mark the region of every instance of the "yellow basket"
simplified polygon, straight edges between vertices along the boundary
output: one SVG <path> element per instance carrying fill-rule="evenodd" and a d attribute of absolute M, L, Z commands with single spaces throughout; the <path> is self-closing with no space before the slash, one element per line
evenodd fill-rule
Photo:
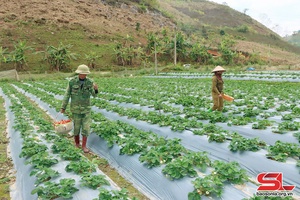
<path fill-rule="evenodd" d="M 234 101 L 234 98 L 228 95 L 224 94 L 222 94 L 222 98 L 227 101 L 232 102 Z"/>
<path fill-rule="evenodd" d="M 71 120 L 69 119 L 67 120 L 63 120 L 55 122 L 54 123 L 54 128 L 57 133 L 64 134 L 69 133 L 73 128 L 73 124 Z"/>

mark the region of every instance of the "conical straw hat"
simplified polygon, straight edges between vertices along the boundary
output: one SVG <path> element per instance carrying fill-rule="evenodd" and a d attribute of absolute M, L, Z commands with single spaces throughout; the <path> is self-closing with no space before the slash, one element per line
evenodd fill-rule
<path fill-rule="evenodd" d="M 213 73 L 214 72 L 221 71 L 225 72 L 226 71 L 223 67 L 219 66 L 217 66 L 217 68 L 216 66 L 212 72 Z"/>

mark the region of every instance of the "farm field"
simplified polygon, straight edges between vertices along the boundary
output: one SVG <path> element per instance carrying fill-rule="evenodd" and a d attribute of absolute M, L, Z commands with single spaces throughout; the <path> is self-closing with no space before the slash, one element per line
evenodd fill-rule
<path fill-rule="evenodd" d="M 284 199 L 300 199 L 300 146 L 300 112 L 297 73 L 285 73 L 277 74 L 267 73 L 248 76 L 240 74 L 236 76 L 247 80 L 233 80 L 230 74 L 224 76 L 225 86 L 225 93 L 235 98 L 234 103 L 226 102 L 224 112 L 207 112 L 212 105 L 211 96 L 211 79 L 204 73 L 201 78 L 188 74 L 167 75 L 163 78 L 143 77 L 121 78 L 93 78 L 99 87 L 100 95 L 92 100 L 93 131 L 88 139 L 88 147 L 97 155 L 104 158 L 138 189 L 150 199 L 179 200 L 188 199 L 255 199 L 259 185 L 256 177 L 262 172 L 282 172 L 284 186 L 297 186 L 291 191 L 281 191 L 281 195 L 292 195 Z M 68 80 L 43 80 L 6 83 L 1 83 L 0 95 L 4 98 L 9 122 L 8 131 L 11 139 L 10 144 L 12 158 L 17 169 L 15 190 L 12 199 L 49 199 L 53 198 L 94 199 L 126 199 L 128 195 L 102 172 L 95 168 L 95 164 L 84 157 L 65 136 L 57 135 L 54 131 L 50 120 L 42 120 L 41 115 L 47 115 L 51 118 L 66 119 L 62 114 L 57 115 Z M 53 194 L 49 192 L 55 188 L 62 188 L 63 192 Z M 260 80 L 248 80 L 254 76 Z M 37 112 L 36 105 L 42 110 Z M 100 184 L 90 184 L 96 182 Z"/>

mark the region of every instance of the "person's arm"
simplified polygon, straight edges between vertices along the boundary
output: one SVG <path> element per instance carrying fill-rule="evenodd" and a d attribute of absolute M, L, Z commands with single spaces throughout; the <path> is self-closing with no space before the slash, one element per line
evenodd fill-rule
<path fill-rule="evenodd" d="M 98 85 L 94 83 L 93 82 L 93 87 L 96 95 L 97 93 L 98 95 Z"/>
<path fill-rule="evenodd" d="M 71 94 L 71 87 L 69 82 L 65 93 L 64 96 L 62 103 L 61 109 L 61 113 L 64 113 L 69 102 L 69 101 Z"/>
<path fill-rule="evenodd" d="M 98 85 L 92 80 L 91 79 L 92 84 L 92 88 L 90 88 L 90 92 L 93 97 L 96 97 L 99 92 L 98 89 Z"/>

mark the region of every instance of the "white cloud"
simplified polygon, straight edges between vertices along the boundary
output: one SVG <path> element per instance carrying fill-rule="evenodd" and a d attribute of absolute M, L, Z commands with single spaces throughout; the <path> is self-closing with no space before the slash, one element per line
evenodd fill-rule
<path fill-rule="evenodd" d="M 299 10 L 300 6 L 300 0 L 209 0 L 211 1 L 222 4 L 226 1 L 227 5 L 236 10 L 242 12 L 247 8 L 246 14 L 263 24 L 277 33 L 282 36 L 289 35 L 296 31 L 300 30 L 300 14 Z"/>

